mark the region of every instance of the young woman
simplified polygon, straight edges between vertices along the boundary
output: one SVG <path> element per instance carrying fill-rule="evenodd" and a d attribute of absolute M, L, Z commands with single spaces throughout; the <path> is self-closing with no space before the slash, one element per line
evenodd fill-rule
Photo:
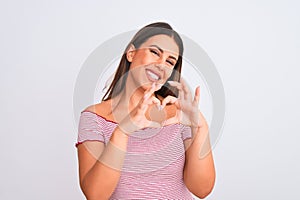
<path fill-rule="evenodd" d="M 87 199 L 91 200 L 110 199 L 193 199 L 191 193 L 200 198 L 206 197 L 213 189 L 215 178 L 215 172 L 213 158 L 210 148 L 208 125 L 198 108 L 200 96 L 200 88 L 196 87 L 194 96 L 189 90 L 187 85 L 180 76 L 182 64 L 183 44 L 179 35 L 166 23 L 158 22 L 146 26 L 139 30 L 129 43 L 122 57 L 114 78 L 101 103 L 87 107 L 81 114 L 79 126 L 77 147 L 78 151 L 80 186 Z"/>

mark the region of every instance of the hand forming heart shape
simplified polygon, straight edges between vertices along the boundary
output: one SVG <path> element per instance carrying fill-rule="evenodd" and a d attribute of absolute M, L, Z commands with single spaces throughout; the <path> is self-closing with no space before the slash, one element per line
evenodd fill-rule
<path fill-rule="evenodd" d="M 181 82 L 169 81 L 170 85 L 175 87 L 179 90 L 179 94 L 178 98 L 172 96 L 168 96 L 161 101 L 163 102 L 155 102 L 156 106 L 157 107 L 153 106 L 149 108 L 149 116 L 150 120 L 158 123 L 163 126 L 169 123 L 182 123 L 187 125 L 196 126 L 200 126 L 199 114 L 199 110 L 198 108 L 200 96 L 200 87 L 197 87 L 195 91 L 195 95 L 192 100 L 192 95 L 186 84 L 182 78 Z M 170 110 L 172 113 L 172 108 L 165 110 L 167 104 L 175 105 L 177 111 L 170 114 Z M 175 116 L 171 117 L 170 116 L 174 115 L 175 112 Z"/>
<path fill-rule="evenodd" d="M 136 108 L 131 111 L 128 117 L 125 118 L 120 125 L 126 134 L 130 134 L 136 130 L 146 127 L 160 127 L 167 124 L 174 123 L 180 123 L 192 126 L 199 127 L 200 123 L 199 111 L 198 107 L 200 96 L 200 87 L 196 87 L 194 99 L 192 98 L 192 94 L 183 80 L 181 82 L 169 81 L 168 82 L 171 86 L 175 87 L 179 90 L 178 98 L 172 96 L 168 96 L 161 101 L 155 97 L 154 97 L 153 93 L 161 88 L 161 85 L 156 85 L 155 82 L 149 90 L 145 91 L 144 96 L 140 101 Z M 169 116 L 167 110 L 164 109 L 168 103 L 172 104 L 176 106 L 176 113 L 175 117 L 167 118 Z"/>

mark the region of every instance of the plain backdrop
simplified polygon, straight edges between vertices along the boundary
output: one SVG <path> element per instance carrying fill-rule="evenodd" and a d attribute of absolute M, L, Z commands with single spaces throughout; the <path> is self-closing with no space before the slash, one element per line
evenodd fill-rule
<path fill-rule="evenodd" d="M 84 199 L 78 184 L 78 174 L 77 153 L 74 145 L 76 141 L 76 127 L 73 116 L 73 92 L 76 78 L 82 65 L 91 52 L 103 42 L 115 35 L 139 28 L 151 22 L 158 21 L 167 21 L 179 32 L 191 38 L 202 47 L 213 61 L 223 81 L 226 97 L 226 119 L 221 138 L 213 150 L 217 174 L 215 188 L 207 198 L 208 200 L 299 199 L 300 164 L 299 129 L 300 110 L 298 104 L 300 100 L 300 83 L 299 78 L 300 54 L 300 2 L 295 0 L 278 0 L 176 1 L 63 1 L 29 1 L 1 0 L 0 5 L 0 67 L 0 111 L 1 136 L 0 145 L 0 199 L 12 199 L 41 200 L 66 199 L 79 200 Z"/>

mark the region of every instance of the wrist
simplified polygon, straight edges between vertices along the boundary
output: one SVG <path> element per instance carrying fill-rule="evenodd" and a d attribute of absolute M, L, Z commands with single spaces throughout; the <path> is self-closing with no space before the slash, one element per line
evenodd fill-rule
<path fill-rule="evenodd" d="M 121 172 L 125 158 L 126 153 L 126 149 L 123 149 L 123 148 L 116 145 L 113 142 L 109 141 L 106 146 L 99 159 L 100 162 L 108 167 Z"/>
<path fill-rule="evenodd" d="M 191 127 L 196 128 L 201 128 L 202 124 L 198 116 L 197 118 L 195 118 L 189 121 L 191 121 Z"/>

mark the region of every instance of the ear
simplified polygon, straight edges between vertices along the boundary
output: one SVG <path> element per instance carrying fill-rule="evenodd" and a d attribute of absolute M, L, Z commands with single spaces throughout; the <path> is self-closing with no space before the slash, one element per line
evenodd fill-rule
<path fill-rule="evenodd" d="M 126 56 L 126 57 L 128 61 L 128 62 L 132 62 L 134 56 L 136 51 L 134 50 L 136 50 L 133 44 L 132 43 L 127 51 Z"/>

